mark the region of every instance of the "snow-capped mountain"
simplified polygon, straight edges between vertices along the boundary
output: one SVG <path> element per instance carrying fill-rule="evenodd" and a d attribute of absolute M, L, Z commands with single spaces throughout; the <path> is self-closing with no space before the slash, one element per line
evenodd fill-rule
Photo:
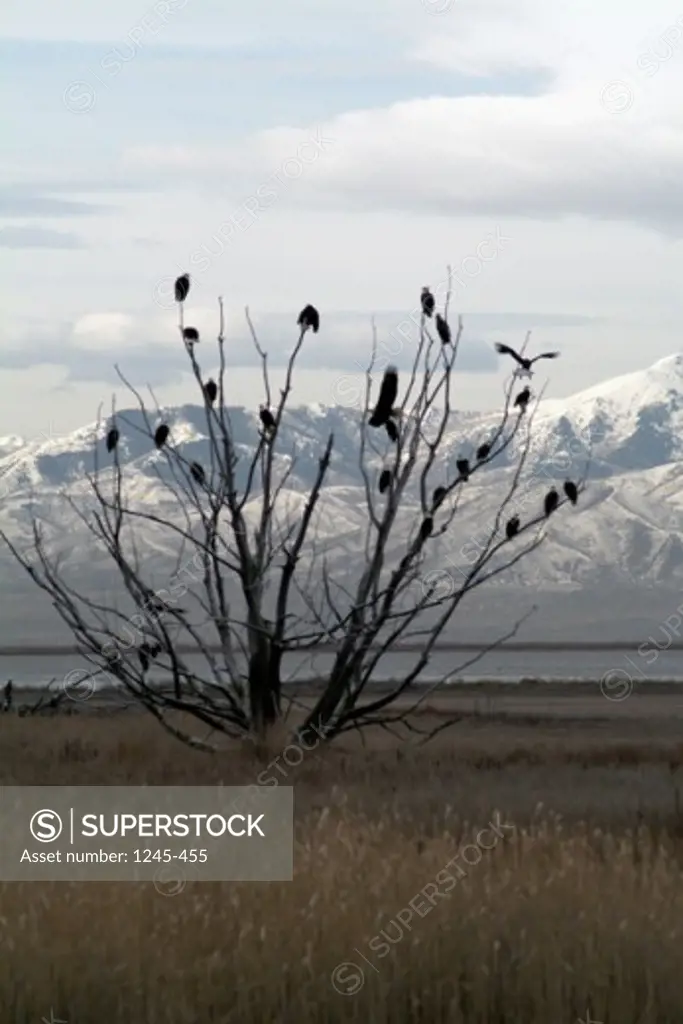
<path fill-rule="evenodd" d="M 523 519 L 537 514 L 550 484 L 583 475 L 590 459 L 588 487 L 577 508 L 566 507 L 548 523 L 546 540 L 539 550 L 502 575 L 496 586 L 523 586 L 541 590 L 612 587 L 625 584 L 673 589 L 683 585 L 683 355 L 674 355 L 642 371 L 616 378 L 562 400 L 545 400 L 538 406 L 524 478 L 505 518 L 517 511 Z M 112 477 L 103 440 L 108 424 L 86 426 L 69 436 L 25 443 L 15 437 L 0 438 L 0 527 L 17 546 L 30 546 L 32 512 L 44 521 L 46 537 L 74 564 L 105 575 L 111 566 L 105 551 L 97 548 L 77 513 L 88 508 L 90 488 L 85 475 L 93 471 L 95 449 L 103 481 Z M 293 408 L 287 413 L 278 440 L 278 472 L 290 471 L 281 497 L 283 511 L 293 520 L 300 516 L 328 435 L 334 433 L 333 456 L 316 524 L 316 544 L 325 548 L 333 572 L 343 575 L 363 564 L 368 516 L 359 456 L 359 410 L 318 405 Z M 484 467 L 464 486 L 452 528 L 429 541 L 426 571 L 437 568 L 456 575 L 472 563 L 478 543 L 493 529 L 496 509 L 509 488 L 520 451 L 516 443 L 489 466 Z M 165 453 L 156 451 L 139 410 L 118 413 L 119 451 L 130 504 L 154 509 L 161 517 L 178 515 Z M 452 413 L 439 457 L 429 473 L 428 490 L 453 478 L 455 459 L 472 454 L 476 447 L 494 434 L 501 413 L 456 413 Z M 210 475 L 211 460 L 204 408 L 190 405 L 162 411 L 173 438 L 187 460 L 200 462 Z M 239 460 L 237 484 L 243 488 L 259 429 L 258 416 L 250 410 L 229 409 Z M 388 555 L 398 560 L 422 518 L 418 491 L 412 491 L 400 514 Z M 177 535 L 150 524 L 144 530 L 145 555 L 161 569 L 178 556 Z M 369 456 L 375 478 L 390 447 L 383 431 L 371 432 L 376 448 Z M 254 494 L 245 511 L 255 524 L 260 507 L 259 494 Z M 0 544 L 0 561 L 9 557 Z"/>

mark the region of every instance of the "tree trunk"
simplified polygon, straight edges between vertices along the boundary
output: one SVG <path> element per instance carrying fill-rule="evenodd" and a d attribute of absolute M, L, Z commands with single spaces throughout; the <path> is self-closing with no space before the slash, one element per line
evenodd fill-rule
<path fill-rule="evenodd" d="M 261 736 L 281 718 L 281 694 L 280 671 L 281 651 L 273 646 L 267 638 L 260 638 L 249 663 L 249 688 L 250 710 L 254 731 Z"/>

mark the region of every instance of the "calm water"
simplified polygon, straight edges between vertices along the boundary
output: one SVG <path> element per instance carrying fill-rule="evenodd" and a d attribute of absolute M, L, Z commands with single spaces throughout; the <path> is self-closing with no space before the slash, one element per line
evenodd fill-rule
<path fill-rule="evenodd" d="M 423 682 L 434 681 L 447 673 L 451 674 L 453 682 L 485 679 L 514 682 L 526 677 L 560 681 L 599 680 L 608 672 L 631 676 L 635 682 L 646 679 L 683 681 L 683 651 L 661 650 L 642 657 L 635 652 L 581 652 L 498 651 L 486 654 L 475 665 L 465 666 L 475 655 L 470 652 L 436 652 L 419 678 Z M 83 676 L 83 671 L 93 671 L 88 662 L 76 655 L 42 656 L 23 655 L 19 656 L 0 656 L 0 683 L 11 678 L 17 686 L 43 686 L 54 678 L 59 682 L 71 679 L 75 686 Z M 293 681 L 324 677 L 332 664 L 333 655 L 328 652 L 285 658 L 285 676 Z M 404 677 L 416 663 L 419 654 L 388 654 L 380 660 L 375 674 L 378 681 Z M 208 673 L 201 657 L 185 656 L 187 663 L 208 678 Z"/>

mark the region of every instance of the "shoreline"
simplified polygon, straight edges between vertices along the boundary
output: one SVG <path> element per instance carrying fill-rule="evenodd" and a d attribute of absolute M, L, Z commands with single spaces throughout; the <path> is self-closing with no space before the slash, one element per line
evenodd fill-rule
<path fill-rule="evenodd" d="M 599 680 L 562 681 L 524 678 L 516 682 L 486 680 L 452 683 L 424 697 L 424 707 L 478 714 L 509 714 L 532 713 L 555 717 L 609 717 L 626 714 L 648 714 L 683 716 L 683 681 L 661 680 L 639 680 L 631 683 L 621 678 L 608 685 Z M 77 713 L 138 712 L 146 710 L 122 689 L 107 686 L 90 692 L 86 685 L 80 693 L 75 686 L 70 693 L 54 683 L 50 686 L 24 686 L 14 684 L 10 715 L 30 715 L 30 710 L 42 699 L 46 704 L 58 697 L 57 707 L 44 709 L 43 714 L 72 715 Z M 304 707 L 313 704 L 321 692 L 321 687 L 308 682 L 287 684 L 283 691 L 286 705 L 288 693 Z M 430 683 L 414 684 L 397 699 L 395 708 L 409 708 L 429 690 Z M 385 694 L 398 684 L 386 679 L 366 688 L 365 696 Z"/>

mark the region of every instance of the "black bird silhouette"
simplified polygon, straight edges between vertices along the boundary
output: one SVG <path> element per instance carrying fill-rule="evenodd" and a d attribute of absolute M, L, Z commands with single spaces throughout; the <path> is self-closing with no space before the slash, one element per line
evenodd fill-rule
<path fill-rule="evenodd" d="M 168 426 L 165 424 L 161 424 L 156 430 L 154 437 L 156 447 L 159 449 L 163 446 L 168 437 L 170 431 Z"/>
<path fill-rule="evenodd" d="M 398 441 L 399 435 L 398 428 L 396 424 L 393 419 L 388 419 L 385 424 L 385 428 L 388 435 L 391 441 L 395 443 Z"/>
<path fill-rule="evenodd" d="M 435 300 L 429 288 L 426 286 L 422 288 L 421 297 L 421 305 L 424 316 L 428 317 L 432 317 L 435 306 Z"/>
<path fill-rule="evenodd" d="M 193 462 L 190 467 L 191 474 L 194 480 L 202 487 L 205 483 L 205 472 L 202 466 L 197 462 Z"/>
<path fill-rule="evenodd" d="M 186 342 L 195 343 L 199 341 L 199 334 L 198 330 L 194 327 L 189 326 L 182 329 L 183 338 Z"/>
<path fill-rule="evenodd" d="M 391 477 L 392 475 L 389 469 L 385 468 L 380 474 L 379 483 L 379 489 L 380 493 L 384 493 L 390 486 L 391 482 Z"/>
<path fill-rule="evenodd" d="M 525 410 L 531 397 L 530 389 L 526 387 L 519 393 L 515 399 L 514 404 L 515 407 L 519 407 L 522 412 Z"/>
<path fill-rule="evenodd" d="M 456 461 L 456 467 L 460 476 L 463 481 L 467 481 L 469 477 L 470 469 L 469 460 L 465 458 L 461 458 Z"/>
<path fill-rule="evenodd" d="M 397 397 L 398 385 L 398 375 L 397 368 L 393 365 L 389 365 L 384 374 L 377 403 L 369 421 L 369 425 L 373 427 L 380 427 L 386 424 L 393 412 L 394 403 Z"/>
<path fill-rule="evenodd" d="M 260 407 L 259 417 L 266 431 L 270 431 L 274 429 L 276 424 L 275 418 L 268 408 L 264 406 Z"/>
<path fill-rule="evenodd" d="M 513 538 L 518 532 L 520 527 L 520 518 L 515 514 L 506 524 L 505 530 L 506 532 L 506 538 L 509 540 Z"/>
<path fill-rule="evenodd" d="M 553 359 L 559 357 L 560 353 L 556 351 L 543 353 L 536 356 L 530 359 L 521 356 L 511 347 L 501 343 L 496 343 L 495 347 L 498 353 L 512 356 L 524 371 L 531 372 L 531 366 L 537 361 L 541 359 Z"/>
<path fill-rule="evenodd" d="M 304 331 L 309 327 L 316 333 L 318 332 L 320 320 L 318 309 L 308 303 L 304 308 L 299 315 L 297 323 Z"/>
<path fill-rule="evenodd" d="M 142 667 L 143 673 L 147 672 L 149 668 L 149 658 L 146 652 L 141 647 L 138 652 L 138 656 Z"/>
<path fill-rule="evenodd" d="M 446 488 L 442 486 L 438 486 L 434 491 L 432 497 L 432 503 L 434 507 L 435 507 L 441 503 L 445 497 L 447 492 Z"/>
<path fill-rule="evenodd" d="M 151 644 L 145 641 L 140 646 L 139 650 L 151 659 L 155 659 L 161 652 L 161 645 L 158 643 Z"/>
<path fill-rule="evenodd" d="M 186 273 L 176 279 L 174 288 L 175 292 L 175 298 L 178 303 L 184 302 L 189 292 L 190 286 L 190 275 Z"/>
<path fill-rule="evenodd" d="M 559 495 L 556 489 L 552 488 L 547 494 L 544 501 L 544 508 L 545 516 L 548 517 L 557 509 L 559 502 Z"/>
<path fill-rule="evenodd" d="M 491 443 L 485 443 L 480 445 L 476 453 L 476 457 L 479 462 L 487 458 L 490 453 L 491 449 Z"/>
<path fill-rule="evenodd" d="M 576 505 L 578 497 L 578 489 L 575 483 L 569 480 L 564 483 L 564 491 L 567 497 L 572 504 L 572 505 Z"/>
<path fill-rule="evenodd" d="M 437 312 L 435 320 L 437 332 L 443 345 L 448 345 L 451 341 L 451 330 L 446 320 Z"/>
<path fill-rule="evenodd" d="M 424 540 L 431 535 L 433 528 L 433 520 L 431 516 L 427 516 L 423 521 L 420 528 L 420 538 Z"/>
<path fill-rule="evenodd" d="M 209 404 L 213 405 L 218 395 L 218 388 L 216 382 L 210 378 L 206 383 L 204 387 L 204 392 L 209 403 Z"/>
<path fill-rule="evenodd" d="M 112 427 L 109 431 L 107 435 L 106 444 L 107 452 L 110 453 L 116 448 L 119 438 L 119 432 L 116 427 Z"/>

